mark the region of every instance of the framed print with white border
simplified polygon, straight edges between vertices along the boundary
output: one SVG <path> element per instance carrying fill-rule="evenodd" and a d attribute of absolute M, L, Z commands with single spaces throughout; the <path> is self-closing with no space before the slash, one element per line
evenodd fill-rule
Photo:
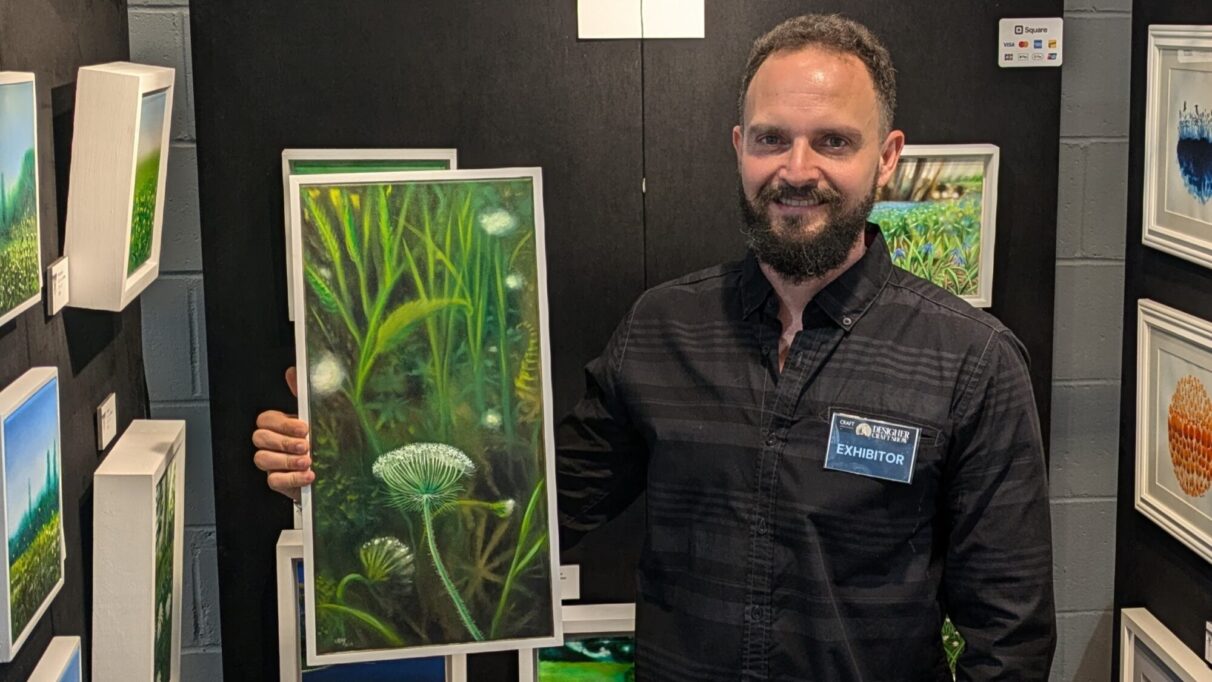
<path fill-rule="evenodd" d="M 1145 608 L 1127 608 L 1121 610 L 1120 682 L 1212 682 L 1212 671 L 1204 661 Z"/>
<path fill-rule="evenodd" d="M 37 93 L 35 74 L 27 72 L 0 71 L 0 326 L 37 304 L 41 297 L 42 281 L 38 163 Z"/>
<path fill-rule="evenodd" d="M 1207 267 L 1212 267 L 1212 26 L 1152 25 L 1148 30 L 1147 83 L 1142 241 L 1146 245 Z"/>
<path fill-rule="evenodd" d="M 597 605 L 563 605 L 564 644 L 558 646 L 520 650 L 518 654 L 519 682 L 540 682 L 570 679 L 631 679 L 634 675 L 635 631 L 635 604 L 601 604 Z"/>
<path fill-rule="evenodd" d="M 84 682 L 81 640 L 80 636 L 57 636 L 52 639 L 39 662 L 27 682 Z"/>

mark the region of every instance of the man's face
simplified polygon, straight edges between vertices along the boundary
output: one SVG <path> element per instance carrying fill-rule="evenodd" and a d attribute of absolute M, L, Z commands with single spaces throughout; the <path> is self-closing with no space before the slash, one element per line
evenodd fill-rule
<path fill-rule="evenodd" d="M 756 73 L 747 92 L 744 124 L 733 129 L 733 143 L 738 159 L 743 208 L 750 245 L 760 259 L 794 282 L 822 275 L 844 263 L 865 226 L 876 188 L 889 181 L 903 145 L 903 134 L 897 130 L 881 136 L 880 108 L 872 80 L 864 64 L 856 57 L 814 47 L 776 53 L 769 56 Z"/>

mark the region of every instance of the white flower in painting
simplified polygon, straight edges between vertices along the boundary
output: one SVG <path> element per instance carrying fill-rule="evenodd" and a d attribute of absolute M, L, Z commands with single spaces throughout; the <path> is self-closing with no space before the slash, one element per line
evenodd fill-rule
<path fill-rule="evenodd" d="M 511 290 L 520 290 L 524 285 L 524 279 L 519 273 L 512 273 L 505 278 L 504 283 L 506 287 Z"/>
<path fill-rule="evenodd" d="M 338 390 L 344 381 L 346 376 L 345 370 L 338 359 L 333 353 L 326 351 L 320 357 L 311 367 L 309 388 L 316 396 L 321 397 L 328 395 Z"/>
<path fill-rule="evenodd" d="M 517 221 L 515 217 L 507 211 L 503 209 L 494 209 L 481 214 L 479 220 L 481 229 L 488 235 L 497 237 L 505 235 L 513 231 L 517 225 Z"/>
<path fill-rule="evenodd" d="M 497 410 L 487 410 L 482 417 L 482 425 L 491 429 L 499 429 L 502 424 L 502 416 Z"/>

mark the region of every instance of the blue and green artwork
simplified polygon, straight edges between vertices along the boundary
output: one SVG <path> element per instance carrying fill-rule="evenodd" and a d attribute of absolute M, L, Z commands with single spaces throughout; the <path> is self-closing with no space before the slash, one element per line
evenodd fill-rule
<path fill-rule="evenodd" d="M 980 291 L 983 207 L 984 203 L 985 165 L 980 158 L 907 157 L 902 157 L 890 183 L 879 189 L 869 220 L 880 225 L 891 253 L 894 264 L 936 284 L 959 296 L 976 296 Z"/>
<path fill-rule="evenodd" d="M 139 121 L 130 236 L 130 245 L 128 253 L 128 274 L 133 273 L 149 259 L 152 250 L 164 127 L 167 102 L 167 89 L 143 95 Z"/>
<path fill-rule="evenodd" d="M 9 578 L 10 628 L 14 640 L 23 632 L 44 602 L 50 597 L 62 578 L 62 530 L 60 514 L 60 442 L 57 380 L 53 379 L 5 418 L 3 426 L 4 484 Z"/>
<path fill-rule="evenodd" d="M 563 646 L 538 649 L 538 682 L 635 682 L 635 643 L 633 635 L 611 635 L 609 636 L 567 637 Z"/>
<path fill-rule="evenodd" d="M 174 593 L 174 580 L 176 511 L 176 473 L 177 461 L 173 459 L 156 485 L 155 500 L 156 515 L 155 530 L 155 574 L 154 578 L 155 594 L 154 667 L 153 682 L 166 682 L 171 678 L 173 661 L 172 652 Z"/>
<path fill-rule="evenodd" d="M 39 220 L 38 208 L 35 117 L 36 113 L 34 81 L 0 84 L 0 322 L 6 321 L 17 309 L 38 296 L 40 287 Z"/>

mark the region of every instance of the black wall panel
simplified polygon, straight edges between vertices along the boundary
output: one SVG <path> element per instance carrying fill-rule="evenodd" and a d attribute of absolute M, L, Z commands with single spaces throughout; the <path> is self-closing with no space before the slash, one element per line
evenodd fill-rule
<path fill-rule="evenodd" d="M 64 529 L 67 549 L 65 585 L 12 663 L 0 665 L 0 682 L 26 680 L 51 638 L 56 635 L 84 635 L 86 648 L 91 616 L 91 552 L 92 474 L 100 461 L 93 422 L 96 407 L 110 391 L 117 393 L 119 435 L 133 418 L 147 418 L 148 402 L 142 359 L 140 306 L 137 300 L 119 314 L 68 309 L 54 318 L 47 318 L 44 306 L 35 307 L 0 329 L 0 386 L 6 385 L 32 366 L 56 366 L 59 372 Z M 42 257 L 45 265 L 62 255 L 64 215 L 76 70 L 82 65 L 128 59 L 127 10 L 125 0 L 0 0 L 0 70 L 34 71 L 37 77 L 38 131 Z"/>
<path fill-rule="evenodd" d="M 1154 24 L 1212 24 L 1212 6 L 1204 0 L 1138 0 L 1133 3 L 1129 165 L 1126 266 L 1125 282 L 1119 476 L 1116 529 L 1115 613 L 1115 671 L 1119 666 L 1119 610 L 1128 607 L 1145 606 L 1199 656 L 1204 652 L 1204 622 L 1212 618 L 1212 566 L 1135 509 L 1137 353 L 1137 301 L 1145 297 L 1212 321 L 1212 271 L 1142 244 L 1143 187 L 1148 26 Z"/>

